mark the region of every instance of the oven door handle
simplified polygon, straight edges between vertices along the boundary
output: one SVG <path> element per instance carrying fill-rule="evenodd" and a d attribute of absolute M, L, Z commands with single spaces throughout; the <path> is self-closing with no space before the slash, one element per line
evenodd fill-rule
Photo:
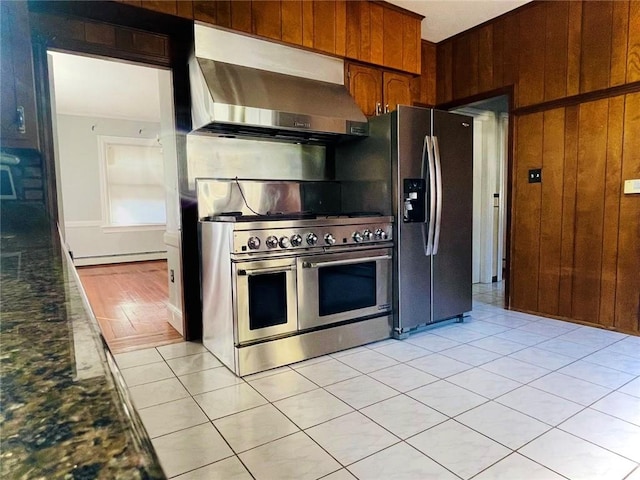
<path fill-rule="evenodd" d="M 294 265 L 279 267 L 272 267 L 252 269 L 237 269 L 237 275 L 244 276 L 258 275 L 263 274 L 282 273 L 296 269 Z"/>
<path fill-rule="evenodd" d="M 310 262 L 304 261 L 302 264 L 302 268 L 309 269 L 328 266 L 334 266 L 345 265 L 381 260 L 389 260 L 393 257 L 390 255 L 383 255 L 379 256 L 365 257 L 350 259 L 338 260 L 332 261 L 314 262 Z"/>

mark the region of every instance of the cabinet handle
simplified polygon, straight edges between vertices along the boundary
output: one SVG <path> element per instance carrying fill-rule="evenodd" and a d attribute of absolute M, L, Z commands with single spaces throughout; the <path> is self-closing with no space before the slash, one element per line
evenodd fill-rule
<path fill-rule="evenodd" d="M 24 107 L 22 106 L 18 106 L 16 112 L 17 112 L 17 116 L 18 132 L 22 134 L 26 134 L 26 127 L 25 116 Z"/>
<path fill-rule="evenodd" d="M 387 103 L 385 106 L 385 113 L 389 113 L 389 106 Z"/>
<path fill-rule="evenodd" d="M 381 103 L 379 102 L 376 103 L 375 111 L 375 115 L 379 115 L 383 112 L 382 111 Z"/>

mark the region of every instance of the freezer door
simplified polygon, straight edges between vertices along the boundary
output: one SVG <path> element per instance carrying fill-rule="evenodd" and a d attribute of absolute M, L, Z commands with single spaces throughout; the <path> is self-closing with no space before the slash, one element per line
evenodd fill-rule
<path fill-rule="evenodd" d="M 434 246 L 433 265 L 433 313 L 434 321 L 450 318 L 471 310 L 472 234 L 472 192 L 473 170 L 473 122 L 471 118 L 446 112 L 434 111 L 434 148 L 440 169 L 440 178 L 438 196 L 441 200 L 438 209 Z"/>
<path fill-rule="evenodd" d="M 396 263 L 395 280 L 395 297 L 398 301 L 394 317 L 396 333 L 403 333 L 414 327 L 431 321 L 431 257 L 425 254 L 428 232 L 428 225 L 424 223 L 429 217 L 428 199 L 425 205 L 425 221 L 405 221 L 405 200 L 404 195 L 407 179 L 417 180 L 422 179 L 426 189 L 424 197 L 429 198 L 428 158 L 425 149 L 425 139 L 431 135 L 431 118 L 432 110 L 419 108 L 399 106 L 393 117 L 392 176 L 395 223 L 397 230 L 395 252 Z"/>

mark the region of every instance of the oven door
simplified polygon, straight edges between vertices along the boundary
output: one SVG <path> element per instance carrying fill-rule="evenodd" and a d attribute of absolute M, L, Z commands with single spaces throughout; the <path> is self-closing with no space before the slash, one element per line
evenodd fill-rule
<path fill-rule="evenodd" d="M 234 263 L 232 268 L 235 281 L 235 302 L 236 310 L 237 342 L 241 343 L 252 341 L 297 331 L 296 266 L 295 259 L 277 259 Z"/>
<path fill-rule="evenodd" d="M 298 322 L 301 330 L 363 317 L 383 314 L 391 311 L 391 300 L 392 250 L 387 248 L 344 253 L 326 254 L 300 257 L 297 262 L 298 288 Z"/>

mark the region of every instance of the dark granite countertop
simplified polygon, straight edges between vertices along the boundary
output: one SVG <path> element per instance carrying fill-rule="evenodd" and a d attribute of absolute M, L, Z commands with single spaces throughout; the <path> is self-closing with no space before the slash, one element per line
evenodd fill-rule
<path fill-rule="evenodd" d="M 165 479 L 147 435 L 129 400 L 120 374 L 78 287 L 75 270 L 63 253 L 40 206 L 10 205 L 2 201 L 0 226 L 0 479 Z"/>

